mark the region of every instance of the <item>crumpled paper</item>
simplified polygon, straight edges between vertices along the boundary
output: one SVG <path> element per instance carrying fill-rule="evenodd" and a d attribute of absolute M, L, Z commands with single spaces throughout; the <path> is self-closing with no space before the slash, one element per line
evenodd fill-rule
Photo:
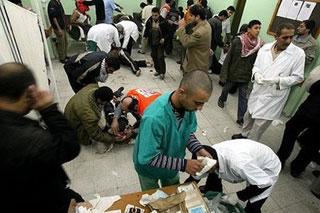
<path fill-rule="evenodd" d="M 145 206 L 151 202 L 153 202 L 161 198 L 166 198 L 169 196 L 166 193 L 158 189 L 156 192 L 151 195 L 147 194 L 143 194 L 139 202 L 142 206 Z"/>
<path fill-rule="evenodd" d="M 89 201 L 93 207 L 93 208 L 88 209 L 86 208 L 81 206 L 76 208 L 76 213 L 103 213 L 109 208 L 113 205 L 113 203 L 121 199 L 121 197 L 120 196 L 102 197 L 98 196 L 100 195 L 95 195 L 96 197 L 97 198 Z"/>

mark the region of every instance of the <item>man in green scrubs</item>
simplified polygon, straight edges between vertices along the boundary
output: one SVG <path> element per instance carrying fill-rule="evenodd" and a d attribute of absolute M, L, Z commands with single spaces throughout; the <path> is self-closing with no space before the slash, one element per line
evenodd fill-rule
<path fill-rule="evenodd" d="M 158 185 L 159 179 L 162 187 L 177 184 L 179 183 L 179 172 L 186 172 L 192 175 L 200 171 L 203 167 L 200 160 L 185 159 L 185 155 L 186 147 L 191 152 L 200 156 L 211 156 L 197 139 L 194 134 L 196 130 L 197 126 L 195 111 L 201 110 L 203 106 L 210 98 L 212 91 L 212 81 L 206 72 L 200 71 L 194 71 L 185 74 L 178 89 L 173 92 L 162 95 L 147 108 L 142 119 L 138 136 L 135 143 L 133 159 L 136 171 L 137 171 L 142 191 L 161 187 Z"/>

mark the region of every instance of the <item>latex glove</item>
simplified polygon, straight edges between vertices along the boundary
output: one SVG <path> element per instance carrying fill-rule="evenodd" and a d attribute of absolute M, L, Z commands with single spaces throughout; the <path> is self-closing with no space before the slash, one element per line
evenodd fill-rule
<path fill-rule="evenodd" d="M 222 197 L 222 202 L 228 203 L 232 205 L 236 205 L 238 203 L 239 199 L 236 193 L 229 193 L 231 194 L 227 194 L 223 196 Z"/>
<path fill-rule="evenodd" d="M 263 83 L 263 76 L 259 73 L 258 72 L 254 74 L 254 80 L 257 84 L 262 85 Z"/>
<path fill-rule="evenodd" d="M 273 85 L 274 84 L 278 84 L 280 82 L 280 78 L 278 77 L 274 78 L 270 78 L 262 79 L 262 82 L 265 84 Z"/>

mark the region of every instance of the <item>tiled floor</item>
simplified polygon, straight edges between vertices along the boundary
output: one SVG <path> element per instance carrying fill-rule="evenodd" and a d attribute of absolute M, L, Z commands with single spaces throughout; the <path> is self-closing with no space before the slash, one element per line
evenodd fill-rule
<path fill-rule="evenodd" d="M 103 196 L 120 194 L 138 191 L 140 190 L 137 176 L 133 167 L 132 158 L 133 145 L 116 145 L 110 152 L 100 155 L 96 154 L 93 146 L 82 147 L 79 157 L 64 165 L 71 180 L 71 184 L 72 188 L 81 194 L 87 199 L 91 199 L 97 193 Z M 320 212 L 320 201 L 310 193 L 309 187 L 313 179 L 309 167 L 301 179 L 296 179 L 290 176 L 288 165 L 281 174 L 272 194 L 263 206 L 263 212 L 272 212 L 283 213 L 281 212 L 299 213 Z M 218 84 L 218 76 L 212 75 L 214 86 L 213 95 L 202 111 L 197 112 L 199 127 L 196 134 L 200 141 L 205 144 L 214 144 L 229 139 L 233 133 L 237 133 L 241 130 L 235 123 L 236 116 L 237 96 L 233 95 L 229 96 L 225 109 L 220 109 L 217 105 L 217 99 L 221 92 L 221 88 Z M 142 69 L 142 73 L 140 77 L 134 76 L 128 68 L 124 67 L 110 76 L 105 84 L 114 89 L 124 85 L 126 91 L 133 88 L 147 88 L 156 90 L 162 92 L 172 91 L 177 87 L 182 77 L 179 67 L 173 59 L 166 58 L 167 68 L 166 79 L 162 81 L 153 76 L 153 72 L 148 69 Z M 73 94 L 61 64 L 54 62 L 54 69 L 56 74 L 58 90 L 61 98 L 60 103 L 62 109 Z M 263 136 L 261 142 L 269 146 L 276 151 L 279 147 L 284 126 L 273 127 L 272 125 Z M 224 181 L 224 188 L 225 192 L 234 192 L 244 187 L 246 183 L 238 184 L 231 184 Z M 138 59 L 147 58 L 151 56 L 138 54 L 134 50 L 133 57 Z M 295 156 L 299 148 L 296 147 L 294 153 L 288 162 Z M 186 175 L 182 174 L 181 178 L 183 181 Z"/>

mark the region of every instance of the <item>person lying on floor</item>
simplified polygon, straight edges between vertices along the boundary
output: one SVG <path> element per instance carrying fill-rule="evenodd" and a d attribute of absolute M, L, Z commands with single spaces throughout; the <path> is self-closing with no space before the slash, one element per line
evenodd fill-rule
<path fill-rule="evenodd" d="M 240 139 L 225 141 L 211 146 L 203 146 L 217 162 L 210 171 L 205 186 L 201 190 L 205 192 L 212 191 L 222 192 L 222 184 L 221 180 L 224 180 L 233 183 L 247 182 L 247 187 L 240 191 L 223 196 L 223 200 L 228 203 L 235 205 L 239 200 L 244 201 L 248 201 L 245 208 L 245 212 L 250 213 L 256 213 L 261 212 L 261 207 L 267 199 L 277 181 L 281 168 L 281 164 L 279 159 L 275 153 L 268 146 L 248 139 Z M 193 181 L 198 182 L 201 180 L 196 176 L 191 176 L 184 182 L 189 182 Z M 197 158 L 194 154 L 191 158 Z"/>
<path fill-rule="evenodd" d="M 130 67 L 131 70 L 133 74 L 137 75 L 135 76 L 140 76 L 141 72 L 140 68 L 143 67 L 151 67 L 154 65 L 148 60 L 133 60 L 129 53 L 120 48 L 114 47 L 113 47 L 111 51 L 111 55 L 112 55 L 115 57 L 119 57 L 120 63 L 123 65 Z"/>
<path fill-rule="evenodd" d="M 140 123 L 141 118 L 146 108 L 155 100 L 161 95 L 161 93 L 153 91 L 147 89 L 143 89 L 139 88 L 141 89 L 133 89 L 129 91 L 128 90 L 127 96 L 123 98 L 117 107 L 115 111 L 115 113 L 111 126 L 112 130 L 114 134 L 117 134 L 119 130 L 119 118 L 120 118 L 122 114 L 126 114 L 130 112 L 135 118 L 136 122 L 133 126 L 133 132 L 135 137 L 137 133 Z"/>

